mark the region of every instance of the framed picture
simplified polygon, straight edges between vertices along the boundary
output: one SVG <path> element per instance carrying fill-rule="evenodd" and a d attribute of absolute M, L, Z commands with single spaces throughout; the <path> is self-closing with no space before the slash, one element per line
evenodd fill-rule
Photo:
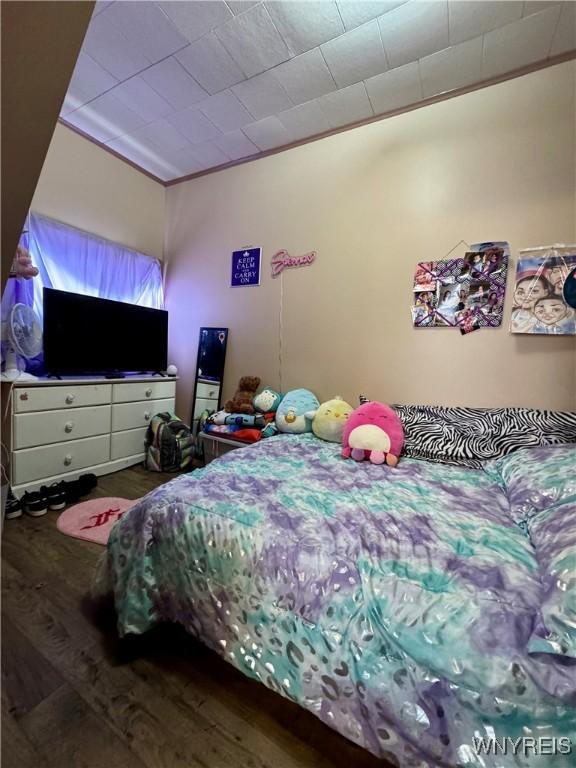
<path fill-rule="evenodd" d="M 521 251 L 517 265 L 510 329 L 511 333 L 554 335 L 576 335 L 576 310 L 566 301 L 565 288 L 571 272 L 576 266 L 576 246 L 555 246 Z"/>
<path fill-rule="evenodd" d="M 483 327 L 496 327 L 501 325 L 506 284 L 507 268 L 509 257 L 509 246 L 505 241 L 473 244 L 463 258 L 418 263 L 414 274 L 412 316 L 414 327 L 458 327 L 462 333 L 468 333 Z"/>

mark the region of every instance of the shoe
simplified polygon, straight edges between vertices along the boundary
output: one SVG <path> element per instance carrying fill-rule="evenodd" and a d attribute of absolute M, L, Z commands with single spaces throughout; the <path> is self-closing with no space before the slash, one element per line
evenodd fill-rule
<path fill-rule="evenodd" d="M 50 510 L 57 511 L 65 508 L 67 501 L 66 492 L 63 481 L 59 483 L 54 483 L 47 487 L 43 485 L 40 489 L 40 495 L 46 497 L 48 502 L 48 507 Z"/>
<path fill-rule="evenodd" d="M 8 490 L 5 507 L 5 519 L 14 519 L 22 516 L 22 504 L 20 500 L 16 498 L 10 487 Z"/>
<path fill-rule="evenodd" d="M 65 500 L 66 504 L 74 504 L 80 501 L 81 496 L 79 484 L 78 479 L 73 481 L 62 481 L 62 484 L 65 495 Z"/>
<path fill-rule="evenodd" d="M 48 500 L 46 495 L 44 495 L 40 492 L 32 492 L 30 493 L 26 492 L 22 498 L 22 504 L 24 511 L 30 516 L 35 517 L 39 517 L 47 513 L 48 509 Z"/>
<path fill-rule="evenodd" d="M 97 486 L 97 479 L 96 475 L 92 473 L 87 473 L 89 474 L 84 474 L 79 477 L 77 482 L 79 487 L 81 497 L 87 495 Z"/>

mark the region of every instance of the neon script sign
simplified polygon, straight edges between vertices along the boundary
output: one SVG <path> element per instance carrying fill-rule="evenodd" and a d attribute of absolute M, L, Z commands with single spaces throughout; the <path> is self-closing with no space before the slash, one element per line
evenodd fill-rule
<path fill-rule="evenodd" d="M 290 268 L 308 266 L 314 262 L 317 255 L 315 251 L 312 251 L 300 256 L 292 257 L 284 248 L 275 254 L 271 260 L 271 267 L 272 277 L 274 278 L 280 275 L 285 268 Z"/>

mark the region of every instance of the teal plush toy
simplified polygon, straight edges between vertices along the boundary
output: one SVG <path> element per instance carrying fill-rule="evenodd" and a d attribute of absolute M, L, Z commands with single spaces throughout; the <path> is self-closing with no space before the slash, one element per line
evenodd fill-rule
<path fill-rule="evenodd" d="M 280 404 L 276 413 L 276 424 L 280 432 L 286 433 L 297 434 L 312 431 L 312 420 L 320 404 L 315 395 L 311 391 L 301 388 L 290 391 L 285 395 Z"/>
<path fill-rule="evenodd" d="M 282 395 L 270 387 L 266 387 L 261 392 L 254 396 L 253 401 L 253 405 L 256 411 L 263 413 L 276 412 L 282 400 Z"/>

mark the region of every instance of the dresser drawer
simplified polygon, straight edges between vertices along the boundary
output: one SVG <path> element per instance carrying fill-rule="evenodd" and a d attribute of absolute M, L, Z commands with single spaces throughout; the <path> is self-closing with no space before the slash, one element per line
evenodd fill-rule
<path fill-rule="evenodd" d="M 112 431 L 114 432 L 133 429 L 145 426 L 149 423 L 152 417 L 158 413 L 167 411 L 174 412 L 174 399 L 164 399 L 162 400 L 155 400 L 148 402 L 142 402 L 115 404 L 112 407 Z"/>
<path fill-rule="evenodd" d="M 110 403 L 112 384 L 96 384 L 94 385 L 68 386 L 64 385 L 56 386 L 16 387 L 13 394 L 14 398 L 14 411 L 17 413 L 79 407 L 106 404 Z"/>
<path fill-rule="evenodd" d="M 47 412 L 23 413 L 14 415 L 14 449 L 19 449 L 78 439 L 103 434 L 110 432 L 111 416 L 111 405 L 80 408 L 56 410 Z"/>
<path fill-rule="evenodd" d="M 199 398 L 197 397 L 195 401 L 195 406 L 194 410 L 193 419 L 198 419 L 204 410 L 208 410 L 212 412 L 217 410 L 217 400 Z"/>
<path fill-rule="evenodd" d="M 176 389 L 176 382 L 172 380 L 168 381 L 141 382 L 131 383 L 119 383 L 113 385 L 112 398 L 112 403 L 120 403 L 159 399 L 174 398 Z"/>
<path fill-rule="evenodd" d="M 196 397 L 205 399 L 218 400 L 220 388 L 219 384 L 216 383 L 210 384 L 203 382 L 198 382 L 196 390 Z"/>
<path fill-rule="evenodd" d="M 66 442 L 59 444 L 14 451 L 12 455 L 13 463 L 13 470 L 12 482 L 14 486 L 43 478 L 47 478 L 75 470 L 108 462 L 110 458 L 110 435 L 104 435 L 85 439 Z"/>
<path fill-rule="evenodd" d="M 148 430 L 147 426 L 144 428 L 133 429 L 125 431 L 114 432 L 111 437 L 111 459 L 114 460 L 127 457 L 139 455 L 144 456 L 146 447 L 146 437 Z"/>

